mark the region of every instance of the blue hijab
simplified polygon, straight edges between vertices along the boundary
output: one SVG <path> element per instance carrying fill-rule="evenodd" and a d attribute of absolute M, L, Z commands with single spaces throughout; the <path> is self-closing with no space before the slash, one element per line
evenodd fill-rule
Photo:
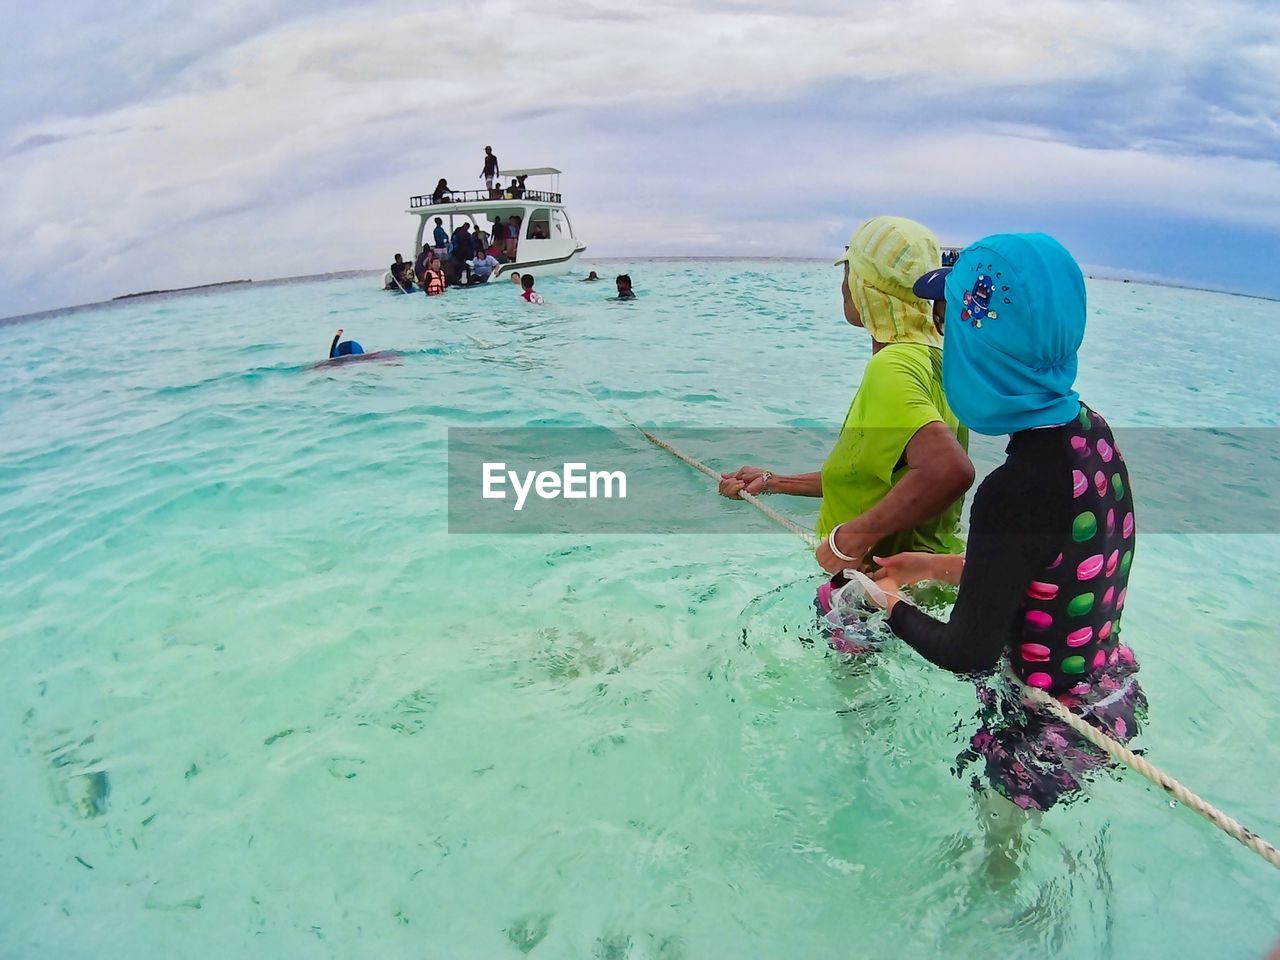
<path fill-rule="evenodd" d="M 1086 317 L 1086 296 L 1082 272 L 1068 251 L 1052 237 L 1038 234 L 998 234 L 980 240 L 963 250 L 945 281 L 946 315 L 942 378 L 947 401 L 960 421 L 979 434 L 1000 435 L 1067 422 L 1079 413 L 1079 397 L 1073 387 L 1077 372 L 1077 352 L 1083 340 Z"/>

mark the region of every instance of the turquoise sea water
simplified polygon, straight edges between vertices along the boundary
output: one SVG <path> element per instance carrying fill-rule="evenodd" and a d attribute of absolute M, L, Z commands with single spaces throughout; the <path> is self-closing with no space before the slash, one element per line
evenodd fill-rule
<path fill-rule="evenodd" d="M 533 309 L 506 288 L 427 299 L 380 293 L 375 277 L 290 284 L 136 302 L 2 327 L 11 361 L 0 390 L 0 957 L 994 957 L 1259 956 L 1280 934 L 1280 874 L 1133 774 L 1105 778 L 1022 834 L 1015 862 L 987 853 L 983 815 L 950 764 L 972 731 L 973 689 L 894 644 L 872 664 L 851 667 L 812 641 L 813 565 L 791 540 L 774 536 L 465 536 L 446 532 L 447 426 L 608 425 L 616 408 L 650 424 L 691 427 L 838 427 L 869 353 L 865 336 L 842 323 L 835 270 L 795 263 L 635 263 L 637 304 L 606 304 L 612 285 L 542 280 L 547 305 Z M 1124 621 L 1152 707 L 1140 744 L 1149 758 L 1271 840 L 1278 839 L 1280 535 L 1142 534 Z M 1280 303 L 1095 280 L 1079 387 L 1116 426 L 1275 427 Z M 701 476 L 656 450 L 630 482 L 668 489 L 672 511 L 715 495 Z M 310 370 L 339 325 L 369 348 L 399 350 L 399 362 Z M 764 529 L 746 505 L 721 502 L 752 530 Z M 771 502 L 811 519 L 812 503 Z M 1138 503 L 1158 506 L 1162 492 L 1148 484 Z M 1234 484 L 1236 497 L 1273 495 Z"/>

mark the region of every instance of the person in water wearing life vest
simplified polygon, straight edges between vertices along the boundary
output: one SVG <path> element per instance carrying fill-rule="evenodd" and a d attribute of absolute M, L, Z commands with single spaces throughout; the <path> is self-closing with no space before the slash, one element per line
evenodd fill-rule
<path fill-rule="evenodd" d="M 356 341 L 352 340 L 340 341 L 344 330 L 339 327 L 332 341 L 329 352 L 329 359 L 334 359 L 340 357 L 360 355 L 364 354 L 364 348 Z"/>
<path fill-rule="evenodd" d="M 423 276 L 421 286 L 426 296 L 436 296 L 445 292 L 445 276 L 441 268 L 441 262 L 437 259 L 433 259 Z"/>
<path fill-rule="evenodd" d="M 968 433 L 951 410 L 942 388 L 942 334 L 934 320 L 932 304 L 913 294 L 912 283 L 924 272 L 940 265 L 937 237 L 923 225 L 904 218 L 879 215 L 856 229 L 844 254 L 835 264 L 844 268 L 841 289 L 845 320 L 871 336 L 871 353 L 833 449 L 819 471 L 787 475 L 750 465 L 723 475 L 719 492 L 728 498 L 769 493 L 821 498 L 816 531 L 819 538 L 818 561 L 836 576 L 820 586 L 816 602 L 821 615 L 830 616 L 832 593 L 846 582 L 840 570 L 867 566 L 871 557 L 910 551 L 955 555 L 964 549 L 958 531 L 963 499 L 975 476 L 967 454 Z M 866 648 L 836 628 L 827 637 L 833 646 L 845 652 L 860 652 Z M 844 376 L 844 361 L 828 360 L 825 376 Z"/>
<path fill-rule="evenodd" d="M 1133 651 L 1119 637 L 1135 543 L 1134 500 L 1126 465 L 1106 420 L 1081 401 L 1073 386 L 1086 324 L 1086 291 L 1081 270 L 1066 248 L 1044 233 L 989 236 L 962 250 L 953 267 L 929 271 L 914 287 L 919 296 L 945 302 L 947 332 L 942 375 L 946 394 L 959 420 L 983 435 L 1009 437 L 1005 461 L 983 480 L 972 499 L 967 551 L 950 557 L 912 552 L 879 555 L 878 583 L 886 592 L 889 628 L 929 662 L 957 674 L 988 674 L 1002 664 L 1019 682 L 1046 692 L 1109 736 L 1124 741 L 1136 734 L 1146 706 Z M 981 725 L 959 763 L 981 762 L 994 790 L 1022 809 L 1043 810 L 1081 786 L 1091 771 L 1106 765 L 1106 757 L 1060 721 L 1042 712 L 1024 710 L 1021 693 L 1006 676 L 980 683 Z M 923 580 L 946 581 L 960 587 L 948 621 L 941 621 L 900 599 L 899 586 Z"/>

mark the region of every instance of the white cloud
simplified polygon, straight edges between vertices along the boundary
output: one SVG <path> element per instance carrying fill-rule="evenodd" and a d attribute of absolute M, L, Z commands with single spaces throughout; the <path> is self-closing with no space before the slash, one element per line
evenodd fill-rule
<path fill-rule="evenodd" d="M 1117 83 L 1138 73 L 1194 79 L 1242 29 L 1244 6 L 994 2 L 981 9 L 935 0 L 888 4 L 810 2 L 801 16 L 777 3 L 652 3 L 643 7 L 550 0 L 537 6 L 496 0 L 450 12 L 405 12 L 401 4 L 358 5 L 289 21 L 277 9 L 250 20 L 246 5 L 191 12 L 180 43 L 190 62 L 150 94 L 98 112 L 52 116 L 5 131 L 0 144 L 24 148 L 0 159 L 0 252 L 4 281 L 0 312 L 44 306 L 54 290 L 85 300 L 144 287 L 377 264 L 410 234 L 404 199 L 446 172 L 458 186 L 478 172 L 479 144 L 494 142 L 505 162 L 556 163 L 575 175 L 565 183 L 576 223 L 597 249 L 754 252 L 768 236 L 788 246 L 813 247 L 839 226 L 791 223 L 787 207 L 813 208 L 837 189 L 852 213 L 876 212 L 907 197 L 934 197 L 939 203 L 997 187 L 1002 199 L 1032 204 L 1072 197 L 1129 203 L 1269 228 L 1280 227 L 1278 170 L 1272 161 L 1189 155 L 1177 142 L 1136 150 L 1121 130 L 1112 149 L 1086 149 L 1060 128 L 1011 125 L 998 105 L 1031 102 L 1068 86 Z M 1264 107 L 1219 107 L 1208 122 L 1238 138 L 1275 136 L 1274 121 Z M 1254 44 L 1235 70 L 1248 70 L 1250 97 L 1278 94 L 1274 46 Z M 743 105 L 784 103 L 814 109 L 811 126 L 752 123 Z M 698 118 L 720 110 L 744 112 L 745 122 L 710 144 L 696 142 Z M 922 105 L 942 89 L 969 104 L 951 125 L 925 120 Z M 1137 90 L 1145 117 L 1178 109 L 1180 86 Z M 146 79 L 146 33 L 122 43 L 120 72 Z M 52 61 L 58 38 L 44 35 L 36 46 Z M 54 264 L 73 268 L 55 284 L 42 281 Z M 822 120 L 824 107 L 852 118 L 838 127 Z M 1254 11 L 1250 31 L 1280 21 Z M 206 34 L 229 38 L 223 47 L 200 44 Z M 614 118 L 636 117 L 635 131 Z"/>

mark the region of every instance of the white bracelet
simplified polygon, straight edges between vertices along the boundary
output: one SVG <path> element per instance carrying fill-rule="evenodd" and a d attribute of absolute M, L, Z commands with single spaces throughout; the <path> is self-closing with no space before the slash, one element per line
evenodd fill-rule
<path fill-rule="evenodd" d="M 835 557 L 843 561 L 850 563 L 856 563 L 860 562 L 861 558 L 849 556 L 841 552 L 836 545 L 836 535 L 838 531 L 844 524 L 842 523 L 835 526 L 830 532 L 827 539 L 828 545 Z"/>

